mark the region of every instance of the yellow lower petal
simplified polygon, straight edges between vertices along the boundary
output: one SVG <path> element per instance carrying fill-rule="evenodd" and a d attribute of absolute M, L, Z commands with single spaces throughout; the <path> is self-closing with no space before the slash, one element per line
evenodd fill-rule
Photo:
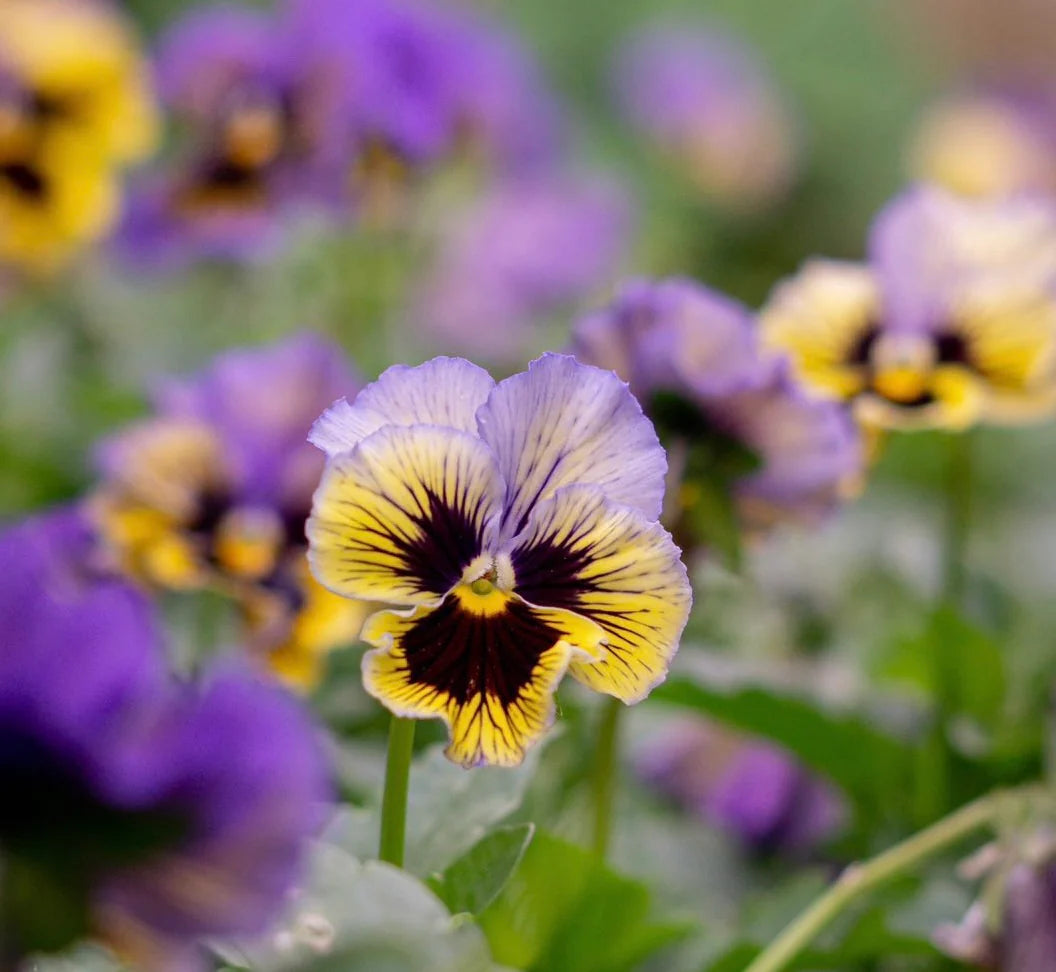
<path fill-rule="evenodd" d="M 602 654 L 598 661 L 576 658 L 571 661 L 570 674 L 590 687 L 630 703 L 642 699 L 666 674 L 691 608 L 691 590 L 679 551 L 667 531 L 632 508 L 610 504 L 603 493 L 593 488 L 576 486 L 559 491 L 551 501 L 539 507 L 523 534 L 514 541 L 511 557 L 517 592 L 531 604 L 568 610 L 597 624 L 606 635 Z"/>
<path fill-rule="evenodd" d="M 441 718 L 450 728 L 449 758 L 467 767 L 484 764 L 510 766 L 520 763 L 527 749 L 540 738 L 553 721 L 553 694 L 574 651 L 596 652 L 602 633 L 596 625 L 563 611 L 533 608 L 515 595 L 496 590 L 483 596 L 460 588 L 435 607 L 419 606 L 408 612 L 381 611 L 367 620 L 362 639 L 377 648 L 364 657 L 364 682 L 366 690 L 397 715 L 414 718 Z"/>

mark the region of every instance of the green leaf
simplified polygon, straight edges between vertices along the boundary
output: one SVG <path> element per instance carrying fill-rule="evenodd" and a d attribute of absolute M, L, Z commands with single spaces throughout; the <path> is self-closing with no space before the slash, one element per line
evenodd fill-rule
<path fill-rule="evenodd" d="M 428 748 L 414 762 L 411 769 L 408 809 L 405 869 L 418 876 L 430 876 L 442 872 L 520 806 L 537 764 L 541 747 L 532 750 L 521 765 L 513 768 L 483 767 L 468 771 L 446 759 L 441 745 Z M 380 816 L 376 807 L 363 808 L 343 808 L 327 832 L 326 839 L 357 857 L 370 858 L 376 855 Z"/>
<path fill-rule="evenodd" d="M 937 701 L 947 714 L 969 716 L 988 726 L 994 724 L 1002 715 L 1007 683 L 1004 654 L 994 639 L 947 605 L 931 613 L 920 636 L 902 640 L 881 674 L 915 685 Z"/>
<path fill-rule="evenodd" d="M 498 829 L 487 835 L 465 854 L 448 867 L 443 874 L 428 881 L 429 886 L 448 907 L 453 914 L 466 913 L 477 915 L 495 900 L 519 864 L 534 835 L 534 825 L 527 823 Z"/>
<path fill-rule="evenodd" d="M 912 749 L 894 736 L 887 734 L 855 714 L 835 714 L 821 710 L 815 701 L 756 686 L 721 689 L 684 678 L 675 678 L 658 687 L 650 696 L 653 700 L 694 710 L 740 729 L 772 740 L 787 748 L 809 766 L 842 787 L 850 796 L 867 805 L 876 800 L 878 794 L 890 794 L 906 778 L 912 758 Z"/>
<path fill-rule="evenodd" d="M 587 850 L 540 832 L 526 851 L 519 867 L 496 900 L 478 918 L 498 962 L 531 972 L 551 972 L 558 969 L 574 969 L 578 972 L 629 972 L 647 958 L 684 937 L 689 926 L 656 922 L 651 916 L 651 896 L 645 885 L 615 874 Z"/>
<path fill-rule="evenodd" d="M 496 972 L 487 945 L 479 929 L 469 922 L 452 918 L 441 901 L 417 878 L 381 862 L 360 862 L 339 848 L 321 843 L 314 851 L 310 877 L 277 927 L 261 942 L 215 945 L 216 953 L 231 966 L 262 972 L 449 972 Z"/>

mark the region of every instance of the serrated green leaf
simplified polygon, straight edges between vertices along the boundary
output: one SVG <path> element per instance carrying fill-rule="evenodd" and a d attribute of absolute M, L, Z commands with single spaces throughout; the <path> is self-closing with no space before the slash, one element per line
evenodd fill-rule
<path fill-rule="evenodd" d="M 445 759 L 441 745 L 424 751 L 413 763 L 410 776 L 405 869 L 423 878 L 442 872 L 520 806 L 538 761 L 540 746 L 530 752 L 522 764 L 516 768 L 483 767 L 468 771 Z M 367 859 L 376 855 L 380 820 L 378 807 L 355 808 L 345 807 L 334 819 L 326 834 L 327 840 L 359 858 Z"/>
<path fill-rule="evenodd" d="M 389 865 L 375 861 L 361 862 L 339 848 L 323 843 L 314 851 L 310 876 L 281 921 L 263 941 L 215 945 L 216 953 L 234 967 L 251 969 L 255 972 L 368 972 L 496 972 L 486 942 L 479 929 L 470 922 L 453 918 L 440 900 L 417 878 Z"/>
<path fill-rule="evenodd" d="M 427 883 L 453 914 L 466 913 L 477 915 L 495 900 L 519 864 L 534 835 L 534 825 L 526 823 L 497 829 L 485 837 L 437 877 L 430 879 Z"/>

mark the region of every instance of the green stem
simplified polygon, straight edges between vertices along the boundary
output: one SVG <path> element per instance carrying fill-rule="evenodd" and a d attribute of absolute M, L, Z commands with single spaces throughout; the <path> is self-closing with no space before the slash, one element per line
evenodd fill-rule
<path fill-rule="evenodd" d="M 972 435 L 968 432 L 950 434 L 946 468 L 945 494 L 946 518 L 943 557 L 943 601 L 954 608 L 959 608 L 963 599 L 965 580 L 965 557 L 971 516 L 972 484 Z"/>
<path fill-rule="evenodd" d="M 1040 798 L 1051 799 L 1043 788 L 1032 785 L 1017 790 L 993 792 L 967 805 L 867 862 L 850 865 L 835 883 L 785 928 L 775 940 L 746 968 L 745 972 L 779 972 L 795 959 L 843 910 L 860 897 L 986 826 L 990 826 L 1006 814 Z"/>
<path fill-rule="evenodd" d="M 593 779 L 594 817 L 593 848 L 596 855 L 603 859 L 607 853 L 611 830 L 612 812 L 616 780 L 620 717 L 624 706 L 619 700 L 608 696 L 604 702 L 600 716 L 597 738 Z"/>
<path fill-rule="evenodd" d="M 407 800 L 415 727 L 414 720 L 401 718 L 393 715 L 390 725 L 386 770 L 382 805 L 379 853 L 379 859 L 399 867 L 403 866 L 406 823 Z"/>

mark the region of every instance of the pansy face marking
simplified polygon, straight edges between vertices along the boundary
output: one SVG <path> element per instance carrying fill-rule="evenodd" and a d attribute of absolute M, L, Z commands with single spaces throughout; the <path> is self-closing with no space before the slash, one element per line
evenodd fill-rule
<path fill-rule="evenodd" d="M 368 618 L 361 637 L 375 648 L 363 659 L 366 688 L 394 712 L 407 717 L 445 719 L 452 733 L 448 756 L 463 765 L 515 765 L 553 719 L 552 693 L 566 670 L 590 687 L 628 702 L 638 701 L 664 676 L 689 613 L 690 589 L 676 546 L 658 522 L 666 463 L 655 433 L 626 387 L 613 374 L 579 364 L 571 357 L 547 354 L 526 372 L 496 385 L 487 373 L 462 359 L 438 358 L 417 368 L 393 367 L 350 404 L 340 400 L 317 421 L 310 439 L 330 456 L 308 525 L 311 565 L 319 581 L 339 595 L 400 605 Z"/>
<path fill-rule="evenodd" d="M 934 189 L 918 189 L 896 199 L 876 220 L 870 239 L 870 259 L 867 265 L 820 260 L 810 261 L 796 277 L 779 285 L 761 316 L 762 335 L 768 346 L 788 352 L 801 378 L 810 386 L 853 403 L 856 415 L 867 425 L 894 428 L 938 427 L 962 428 L 980 421 L 1016 423 L 1050 414 L 1056 406 L 1056 214 L 1050 203 L 1028 197 L 995 201 L 962 200 Z"/>

